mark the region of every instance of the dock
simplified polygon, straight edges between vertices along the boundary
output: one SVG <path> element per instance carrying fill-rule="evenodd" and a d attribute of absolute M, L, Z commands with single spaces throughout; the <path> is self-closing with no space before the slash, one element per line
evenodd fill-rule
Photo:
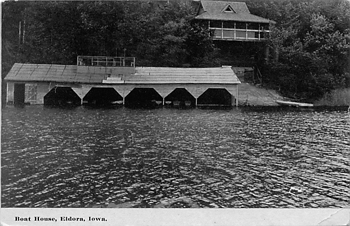
<path fill-rule="evenodd" d="M 286 106 L 299 107 L 314 107 L 314 105 L 309 103 L 296 102 L 288 101 L 276 100 L 276 104 L 277 103 L 282 106 Z"/>

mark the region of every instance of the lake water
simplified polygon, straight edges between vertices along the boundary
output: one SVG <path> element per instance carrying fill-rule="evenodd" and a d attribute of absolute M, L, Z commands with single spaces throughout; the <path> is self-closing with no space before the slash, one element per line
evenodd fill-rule
<path fill-rule="evenodd" d="M 2 207 L 186 207 L 270 208 L 291 207 L 348 207 L 350 202 L 350 116 L 346 109 L 330 110 L 317 110 L 237 108 L 229 109 L 130 109 L 126 108 L 106 109 L 95 109 L 80 107 L 69 109 L 38 106 L 26 106 L 22 108 L 7 106 L 2 111 L 2 163 L 1 167 Z"/>

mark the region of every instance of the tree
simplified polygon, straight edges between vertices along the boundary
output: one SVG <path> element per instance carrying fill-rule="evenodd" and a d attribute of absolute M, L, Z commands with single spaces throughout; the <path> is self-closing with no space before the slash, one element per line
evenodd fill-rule
<path fill-rule="evenodd" d="M 74 64 L 78 55 L 136 56 L 138 65 L 145 66 L 180 66 L 184 64 L 205 65 L 205 62 L 216 62 L 210 59 L 214 50 L 208 31 L 191 22 L 196 13 L 188 0 L 172 1 L 168 4 L 150 4 L 146 2 L 28 2 L 19 10 L 15 10 L 19 3 L 8 4 L 9 12 L 5 18 L 16 17 L 17 21 L 11 27 L 7 27 L 9 35 L 4 37 L 3 45 L 7 52 L 17 56 L 16 60 L 12 60 L 9 65 L 15 62 L 33 63 Z M 18 21 L 25 22 L 25 41 L 18 44 L 12 36 L 18 36 Z M 20 12 L 15 16 L 12 12 Z"/>
<path fill-rule="evenodd" d="M 348 15 L 350 5 L 343 0 L 332 2 L 333 10 L 328 10 L 329 5 L 329 1 L 317 0 L 299 2 L 301 3 L 295 5 L 289 4 L 283 6 L 288 9 L 287 17 L 289 21 L 282 20 L 276 27 L 272 29 L 272 34 L 270 40 L 270 45 L 273 49 L 278 50 L 279 56 L 276 60 L 264 66 L 264 73 L 267 77 L 267 81 L 276 86 L 286 95 L 294 98 L 314 100 L 320 97 L 334 88 L 345 87 L 349 82 L 349 62 L 350 42 L 349 29 L 343 26 L 344 21 L 348 21 L 344 15 Z M 297 18 L 297 20 L 290 19 Z"/>

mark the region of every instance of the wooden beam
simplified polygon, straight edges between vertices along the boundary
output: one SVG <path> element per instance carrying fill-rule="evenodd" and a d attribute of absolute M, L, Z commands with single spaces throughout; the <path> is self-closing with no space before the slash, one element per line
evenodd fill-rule
<path fill-rule="evenodd" d="M 14 99 L 14 83 L 12 82 L 7 82 L 7 89 L 6 102 L 9 103 L 13 103 Z"/>
<path fill-rule="evenodd" d="M 236 85 L 236 107 L 238 107 L 239 91 L 239 87 L 240 86 Z"/>
<path fill-rule="evenodd" d="M 234 39 L 236 39 L 236 22 L 234 22 Z"/>
<path fill-rule="evenodd" d="M 221 21 L 221 39 L 223 39 L 223 21 Z"/>

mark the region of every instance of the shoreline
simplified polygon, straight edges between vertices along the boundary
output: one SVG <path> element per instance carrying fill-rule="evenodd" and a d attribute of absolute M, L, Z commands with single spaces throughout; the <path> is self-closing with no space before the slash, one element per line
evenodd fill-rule
<path fill-rule="evenodd" d="M 348 108 L 350 105 L 350 88 L 344 89 L 337 89 L 330 92 L 326 94 L 321 98 L 317 100 L 311 101 L 300 101 L 291 99 L 283 96 L 275 90 L 271 89 L 261 86 L 259 87 L 252 84 L 246 83 L 241 83 L 239 87 L 239 107 L 282 107 L 299 108 L 295 106 L 282 106 L 275 101 L 286 101 L 311 104 L 315 106 L 305 107 L 298 107 L 301 108 Z"/>

